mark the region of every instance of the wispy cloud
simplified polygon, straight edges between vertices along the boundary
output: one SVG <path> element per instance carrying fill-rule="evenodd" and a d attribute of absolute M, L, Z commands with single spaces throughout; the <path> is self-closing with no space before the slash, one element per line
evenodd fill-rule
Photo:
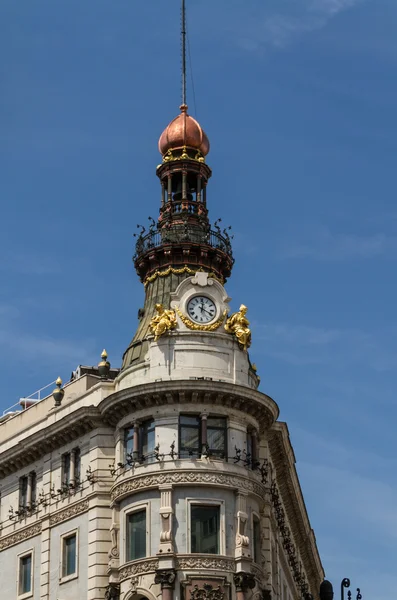
<path fill-rule="evenodd" d="M 259 7 L 254 15 L 247 17 L 248 10 L 242 16 L 241 11 L 241 5 L 229 8 L 229 22 L 227 26 L 228 31 L 233 30 L 237 21 L 239 29 L 234 38 L 239 45 L 248 50 L 258 50 L 267 46 L 272 46 L 278 48 L 285 48 L 301 36 L 315 30 L 323 28 L 329 20 L 363 2 L 363 0 L 287 0 L 267 3 Z M 240 18 L 235 19 L 237 10 Z"/>
<path fill-rule="evenodd" d="M 315 231 L 307 235 L 305 239 L 293 241 L 286 241 L 280 250 L 279 257 L 283 259 L 294 259 L 309 258 L 318 261 L 339 261 L 349 259 L 370 259 L 380 257 L 397 258 L 397 237 L 381 233 L 373 234 L 365 236 L 361 236 L 351 233 L 333 233 L 323 228 L 320 228 Z"/>

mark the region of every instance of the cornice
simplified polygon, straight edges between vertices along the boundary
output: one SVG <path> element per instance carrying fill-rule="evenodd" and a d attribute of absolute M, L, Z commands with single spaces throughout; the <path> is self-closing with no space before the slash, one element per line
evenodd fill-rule
<path fill-rule="evenodd" d="M 305 570 L 311 590 L 317 590 L 324 576 L 324 572 L 312 529 L 310 523 L 295 466 L 295 459 L 286 423 L 276 422 L 269 432 L 269 449 L 276 472 L 276 480 L 286 512 L 291 530 Z"/>
<path fill-rule="evenodd" d="M 126 415 L 143 408 L 174 404 L 188 403 L 192 405 L 199 403 L 228 406 L 241 411 L 254 417 L 259 421 L 263 429 L 268 429 L 278 418 L 279 410 L 277 404 L 268 396 L 251 388 L 237 385 L 228 382 L 193 380 L 174 380 L 148 383 L 118 391 L 104 399 L 99 406 L 100 411 L 106 421 L 110 424 L 115 425 Z"/>
<path fill-rule="evenodd" d="M 169 484 L 177 486 L 183 485 L 210 486 L 243 490 L 256 495 L 261 498 L 264 498 L 265 492 L 265 486 L 259 482 L 257 482 L 245 477 L 233 474 L 223 473 L 208 470 L 204 471 L 183 470 L 179 471 L 174 468 L 172 471 L 149 474 L 133 475 L 128 479 L 115 484 L 111 490 L 111 502 L 118 502 L 123 498 L 138 491 L 158 488 L 160 485 Z"/>
<path fill-rule="evenodd" d="M 22 468 L 34 462 L 53 450 L 77 438 L 101 425 L 101 415 L 96 407 L 82 407 L 70 413 L 61 419 L 39 430 L 30 436 L 26 436 L 22 441 L 7 450 L 0 455 L 0 478 L 17 471 Z"/>

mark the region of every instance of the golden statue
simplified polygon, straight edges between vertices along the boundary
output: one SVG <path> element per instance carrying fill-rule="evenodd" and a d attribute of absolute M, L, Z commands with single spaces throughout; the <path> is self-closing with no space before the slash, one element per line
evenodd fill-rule
<path fill-rule="evenodd" d="M 163 304 L 156 304 L 154 309 L 158 312 L 152 318 L 150 324 L 150 328 L 155 337 L 155 342 L 165 333 L 175 328 L 177 324 L 176 315 L 174 310 L 169 310 L 164 308 Z"/>
<path fill-rule="evenodd" d="M 225 326 L 225 330 L 227 333 L 234 334 L 238 342 L 243 349 L 246 350 L 250 347 L 251 343 L 251 331 L 248 326 L 249 326 L 249 322 L 245 315 L 247 311 L 247 307 L 245 305 L 241 305 L 239 311 L 231 315 L 227 320 Z"/>

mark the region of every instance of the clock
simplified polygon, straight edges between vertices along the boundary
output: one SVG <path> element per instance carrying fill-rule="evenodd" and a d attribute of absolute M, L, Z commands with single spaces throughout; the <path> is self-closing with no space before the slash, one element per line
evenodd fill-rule
<path fill-rule="evenodd" d="M 216 306 L 214 302 L 209 298 L 205 296 L 196 296 L 189 300 L 187 307 L 187 311 L 190 318 L 194 321 L 198 323 L 208 323 L 214 319 L 216 315 Z"/>

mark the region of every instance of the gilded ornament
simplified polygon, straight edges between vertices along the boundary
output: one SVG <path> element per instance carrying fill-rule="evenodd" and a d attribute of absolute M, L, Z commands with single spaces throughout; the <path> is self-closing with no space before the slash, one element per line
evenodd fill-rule
<path fill-rule="evenodd" d="M 241 305 L 239 311 L 231 315 L 227 320 L 225 326 L 225 331 L 230 334 L 232 334 L 236 337 L 238 342 L 242 349 L 246 351 L 250 347 L 251 343 L 251 331 L 248 326 L 249 326 L 249 322 L 245 315 L 246 315 L 247 311 L 247 307 L 245 305 Z"/>
<path fill-rule="evenodd" d="M 150 276 L 145 280 L 144 285 L 145 287 L 150 283 L 154 281 L 159 277 L 165 277 L 171 274 L 180 275 L 186 273 L 190 275 L 194 275 L 198 272 L 204 272 L 204 269 L 199 269 L 193 270 L 186 265 L 178 269 L 177 268 L 169 267 L 163 271 L 156 270 L 154 274 Z M 224 284 L 224 280 L 220 279 L 214 273 L 209 273 L 207 276 L 216 280 L 222 284 Z"/>
<path fill-rule="evenodd" d="M 207 325 L 203 325 L 197 324 L 190 320 L 187 316 L 183 314 L 179 307 L 175 307 L 176 312 L 183 322 L 189 329 L 197 331 L 204 331 L 208 332 L 217 330 L 222 324 L 224 320 L 227 315 L 227 310 L 225 310 L 219 319 L 215 322 L 211 324 Z"/>
<path fill-rule="evenodd" d="M 156 342 L 162 335 L 171 330 L 175 328 L 177 325 L 176 315 L 174 310 L 165 309 L 162 304 L 156 304 L 154 309 L 158 312 L 152 318 L 150 324 L 150 328 L 155 337 Z"/>

